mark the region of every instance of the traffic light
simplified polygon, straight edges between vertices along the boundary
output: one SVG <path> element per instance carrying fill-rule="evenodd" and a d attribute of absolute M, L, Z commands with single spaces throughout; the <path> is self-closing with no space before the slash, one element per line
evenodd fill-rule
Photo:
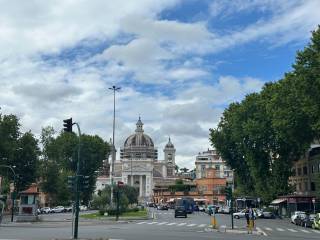
<path fill-rule="evenodd" d="M 76 176 L 68 176 L 67 179 L 68 188 L 73 191 L 75 191 L 76 187 Z"/>
<path fill-rule="evenodd" d="M 225 187 L 225 191 L 226 199 L 228 200 L 232 200 L 232 188 L 230 187 Z"/>
<path fill-rule="evenodd" d="M 72 132 L 72 127 L 73 123 L 72 122 L 72 118 L 67 119 L 63 120 L 64 131 L 67 132 Z"/>
<path fill-rule="evenodd" d="M 82 179 L 81 185 L 82 189 L 82 190 L 90 188 L 89 187 L 89 182 L 90 176 L 82 176 L 81 180 Z"/>

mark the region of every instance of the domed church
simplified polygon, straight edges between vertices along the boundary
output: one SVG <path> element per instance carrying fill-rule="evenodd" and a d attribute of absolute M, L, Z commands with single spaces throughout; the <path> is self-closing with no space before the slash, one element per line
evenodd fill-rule
<path fill-rule="evenodd" d="M 139 116 L 138 122 L 137 120 L 135 133 L 131 135 L 124 141 L 124 145 L 120 149 L 120 160 L 116 160 L 114 166 L 114 177 L 115 181 L 122 181 L 127 184 L 139 188 L 139 196 L 141 200 L 149 201 L 152 195 L 152 191 L 155 184 L 158 183 L 175 178 L 175 149 L 169 137 L 168 143 L 165 145 L 164 152 L 164 160 L 158 160 L 158 152 L 151 137 L 144 133 L 143 124 Z"/>

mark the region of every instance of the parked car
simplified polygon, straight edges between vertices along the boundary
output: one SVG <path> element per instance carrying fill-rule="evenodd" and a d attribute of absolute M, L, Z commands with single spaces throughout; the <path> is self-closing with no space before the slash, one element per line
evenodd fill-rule
<path fill-rule="evenodd" d="M 168 210 L 168 206 L 164 204 L 159 204 L 161 205 L 158 205 L 157 209 L 160 210 Z"/>
<path fill-rule="evenodd" d="M 312 228 L 315 229 L 319 229 L 320 231 L 320 213 L 317 213 L 317 215 L 316 213 L 312 224 Z"/>
<path fill-rule="evenodd" d="M 233 213 L 233 217 L 237 219 L 244 218 L 245 218 L 246 212 L 248 210 L 244 209 L 239 212 Z M 257 210 L 253 209 L 254 217 L 254 219 L 256 219 L 258 215 Z"/>
<path fill-rule="evenodd" d="M 176 219 L 178 216 L 182 216 L 186 218 L 187 218 L 187 212 L 185 208 L 185 206 L 181 205 L 180 207 L 179 205 L 175 207 L 175 211 L 174 216 Z"/>
<path fill-rule="evenodd" d="M 275 218 L 275 214 L 269 209 L 266 208 L 261 210 L 259 209 L 257 209 L 257 217 L 262 218 L 266 218 L 271 219 Z"/>
<path fill-rule="evenodd" d="M 205 212 L 205 206 L 201 205 L 198 207 L 200 212 Z"/>
<path fill-rule="evenodd" d="M 79 207 L 80 211 L 87 211 L 88 209 L 88 207 L 84 205 L 80 205 Z"/>
<path fill-rule="evenodd" d="M 49 207 L 44 207 L 40 209 L 40 212 L 43 214 L 48 214 L 53 212 L 51 208 Z"/>
<path fill-rule="evenodd" d="M 291 221 L 293 224 L 297 224 L 300 220 L 301 219 L 305 217 L 306 215 L 306 213 L 302 211 L 295 211 L 293 215 L 291 217 Z M 299 220 L 296 219 L 299 218 Z"/>
<path fill-rule="evenodd" d="M 65 208 L 62 206 L 58 206 L 54 208 L 51 210 L 55 213 L 61 213 L 65 211 Z"/>
<path fill-rule="evenodd" d="M 315 214 L 307 214 L 305 218 L 301 220 L 303 221 L 300 222 L 300 225 L 306 228 L 311 228 L 315 218 Z"/>
<path fill-rule="evenodd" d="M 72 206 L 67 206 L 69 207 L 65 207 L 64 212 L 72 212 L 73 208 Z"/>
<path fill-rule="evenodd" d="M 231 209 L 229 208 L 231 207 L 226 206 L 222 206 L 224 207 L 219 208 L 219 212 L 225 214 L 229 214 Z"/>
<path fill-rule="evenodd" d="M 151 202 L 146 205 L 149 207 L 154 207 L 156 205 L 152 202 Z"/>

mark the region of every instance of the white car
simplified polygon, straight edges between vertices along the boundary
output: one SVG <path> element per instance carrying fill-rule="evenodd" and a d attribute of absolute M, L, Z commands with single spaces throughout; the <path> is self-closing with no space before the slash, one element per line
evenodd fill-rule
<path fill-rule="evenodd" d="M 79 207 L 80 211 L 87 211 L 88 210 L 87 206 L 83 205 L 82 205 L 80 206 Z"/>
<path fill-rule="evenodd" d="M 65 211 L 65 208 L 62 206 L 58 206 L 54 208 L 51 210 L 55 213 L 61 213 Z"/>
<path fill-rule="evenodd" d="M 46 214 L 52 213 L 52 209 L 49 207 L 44 207 L 40 209 L 40 212 Z"/>
<path fill-rule="evenodd" d="M 237 219 L 244 218 L 245 218 L 246 209 L 244 209 L 239 212 L 233 213 L 233 217 Z M 256 219 L 258 214 L 257 214 L 256 210 L 253 210 L 254 214 L 254 218 Z"/>
<path fill-rule="evenodd" d="M 306 214 L 305 212 L 301 211 L 295 211 L 293 215 L 291 217 L 291 223 L 292 223 L 296 224 L 295 220 L 299 217 L 301 218 L 305 218 Z"/>

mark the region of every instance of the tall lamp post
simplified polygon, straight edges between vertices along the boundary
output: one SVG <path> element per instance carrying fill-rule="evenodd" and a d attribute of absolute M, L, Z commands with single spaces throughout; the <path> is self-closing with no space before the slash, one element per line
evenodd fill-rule
<path fill-rule="evenodd" d="M 115 86 L 113 86 L 107 89 L 114 91 L 113 92 L 113 111 L 113 130 L 112 147 L 112 156 L 110 173 L 111 183 L 111 193 L 110 200 L 112 205 L 113 201 L 113 184 L 114 178 L 113 180 L 114 171 L 115 153 L 115 118 L 115 92 L 120 90 L 121 88 L 114 85 Z"/>
<path fill-rule="evenodd" d="M 12 171 L 14 179 L 13 182 L 13 187 L 14 187 L 11 197 L 12 201 L 11 216 L 11 222 L 13 222 L 14 214 L 14 208 L 15 194 L 15 190 L 16 174 L 14 170 L 14 168 L 17 166 L 4 165 L 0 165 L 0 167 L 4 168 L 8 168 Z"/>

